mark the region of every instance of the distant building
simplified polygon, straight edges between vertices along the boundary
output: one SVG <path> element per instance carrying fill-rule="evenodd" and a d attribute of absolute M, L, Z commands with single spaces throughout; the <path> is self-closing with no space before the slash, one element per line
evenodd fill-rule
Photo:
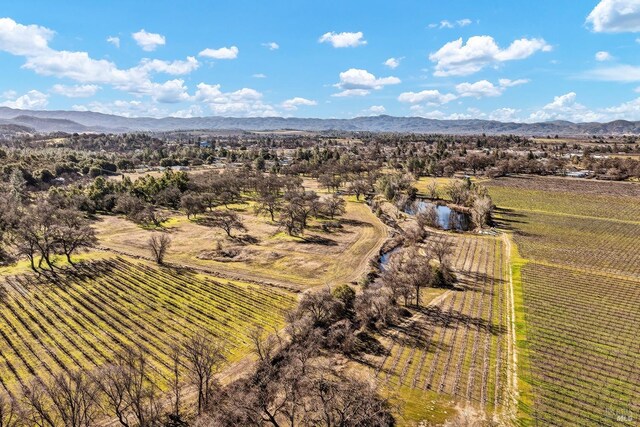
<path fill-rule="evenodd" d="M 188 171 L 189 169 L 189 167 L 180 165 L 175 165 L 177 166 L 171 166 L 171 170 L 176 171 Z"/>

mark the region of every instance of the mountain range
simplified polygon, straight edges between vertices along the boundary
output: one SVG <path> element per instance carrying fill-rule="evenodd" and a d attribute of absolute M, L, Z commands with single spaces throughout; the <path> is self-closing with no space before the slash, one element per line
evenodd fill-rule
<path fill-rule="evenodd" d="M 322 131 L 332 130 L 350 131 L 457 134 L 510 134 L 530 136 L 560 135 L 565 136 L 606 135 L 640 135 L 640 121 L 632 121 L 618 120 L 606 123 L 591 122 L 585 123 L 575 123 L 567 121 L 552 121 L 535 123 L 503 122 L 491 120 L 470 119 L 460 120 L 442 120 L 417 117 L 398 117 L 385 115 L 338 119 L 267 117 L 252 117 L 242 118 L 213 116 L 205 117 L 181 118 L 174 117 L 156 118 L 143 117 L 133 118 L 87 111 L 68 111 L 22 110 L 0 107 L 0 125 L 5 132 L 9 129 L 17 129 L 21 131 L 50 132 L 56 131 L 69 132 L 111 132 L 115 133 L 145 131 L 202 130 L 235 130 L 258 131 L 281 130 Z"/>

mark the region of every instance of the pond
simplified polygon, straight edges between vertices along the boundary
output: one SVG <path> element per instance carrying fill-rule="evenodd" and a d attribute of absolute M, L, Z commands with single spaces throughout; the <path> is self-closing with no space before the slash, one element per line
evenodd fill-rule
<path fill-rule="evenodd" d="M 389 251 L 382 254 L 379 259 L 379 267 L 381 271 L 387 270 L 386 269 L 386 267 L 389 262 L 392 255 L 402 249 L 402 248 L 403 247 L 399 246 Z"/>
<path fill-rule="evenodd" d="M 422 199 L 417 199 L 406 208 L 404 212 L 413 215 L 425 210 L 434 206 L 436 211 L 438 224 L 441 229 L 446 230 L 469 231 L 472 225 L 470 216 L 463 212 L 456 211 L 445 205 L 439 205 L 431 201 Z"/>

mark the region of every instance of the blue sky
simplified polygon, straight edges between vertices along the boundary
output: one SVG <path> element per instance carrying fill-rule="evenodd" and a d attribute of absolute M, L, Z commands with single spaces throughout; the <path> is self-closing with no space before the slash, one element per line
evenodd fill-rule
<path fill-rule="evenodd" d="M 640 0 L 522 1 L 294 1 L 88 1 L 69 0 L 62 2 L 24 0 L 3 2 L 0 12 L 0 105 L 25 109 L 63 109 L 88 110 L 132 116 L 284 116 L 338 118 L 383 114 L 437 118 L 476 118 L 515 121 L 542 121 L 560 119 L 576 121 L 640 120 Z"/>

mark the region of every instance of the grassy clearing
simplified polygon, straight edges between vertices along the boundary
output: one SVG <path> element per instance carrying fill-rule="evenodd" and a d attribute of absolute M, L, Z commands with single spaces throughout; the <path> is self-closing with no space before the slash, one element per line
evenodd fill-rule
<path fill-rule="evenodd" d="M 43 378 L 60 371 L 80 368 L 91 370 L 109 361 L 115 351 L 126 345 L 138 345 L 149 354 L 155 380 L 162 388 L 171 369 L 168 358 L 170 344 L 198 330 L 209 330 L 224 343 L 229 361 L 234 362 L 247 355 L 250 348 L 248 334 L 258 324 L 270 329 L 283 326 L 283 311 L 293 306 L 296 299 L 294 295 L 283 291 L 263 288 L 245 283 L 220 280 L 214 277 L 166 268 L 159 268 L 145 262 L 131 261 L 124 258 L 109 258 L 80 264 L 74 269 L 70 268 L 59 274 L 59 281 L 53 282 L 31 275 L 5 276 L 0 284 L 0 387 L 12 392 L 36 375 Z"/>
<path fill-rule="evenodd" d="M 357 281 L 367 266 L 369 260 L 381 246 L 387 235 L 387 229 L 363 202 L 348 201 L 346 214 L 339 219 L 343 228 L 328 232 L 322 229 L 322 221 L 313 221 L 310 228 L 300 237 L 289 236 L 268 218 L 255 215 L 250 204 L 228 206 L 239 214 L 248 230 L 246 234 L 234 233 L 234 238 L 228 238 L 222 230 L 211 228 L 186 219 L 184 215 L 174 214 L 165 229 L 173 241 L 167 257 L 167 262 L 217 271 L 234 277 L 285 284 L 301 288 L 330 284 Z M 103 247 L 138 256 L 148 256 L 146 242 L 153 231 L 144 229 L 122 217 L 114 216 L 103 216 L 95 225 L 100 243 Z M 216 252 L 219 244 L 226 252 L 232 252 L 235 256 L 221 256 Z"/>
<path fill-rule="evenodd" d="M 516 346 L 518 351 L 519 423 L 523 425 L 549 424 L 560 425 L 633 425 L 640 417 L 640 408 L 637 403 L 639 378 L 637 368 L 640 359 L 637 332 L 640 327 L 640 259 L 637 249 L 637 239 L 640 234 L 640 225 L 637 221 L 639 186 L 633 184 L 611 183 L 552 178 L 506 178 L 487 183 L 491 194 L 501 210 L 497 216 L 502 226 L 512 230 L 517 248 L 513 246 L 511 271 L 513 276 L 516 323 Z"/>

